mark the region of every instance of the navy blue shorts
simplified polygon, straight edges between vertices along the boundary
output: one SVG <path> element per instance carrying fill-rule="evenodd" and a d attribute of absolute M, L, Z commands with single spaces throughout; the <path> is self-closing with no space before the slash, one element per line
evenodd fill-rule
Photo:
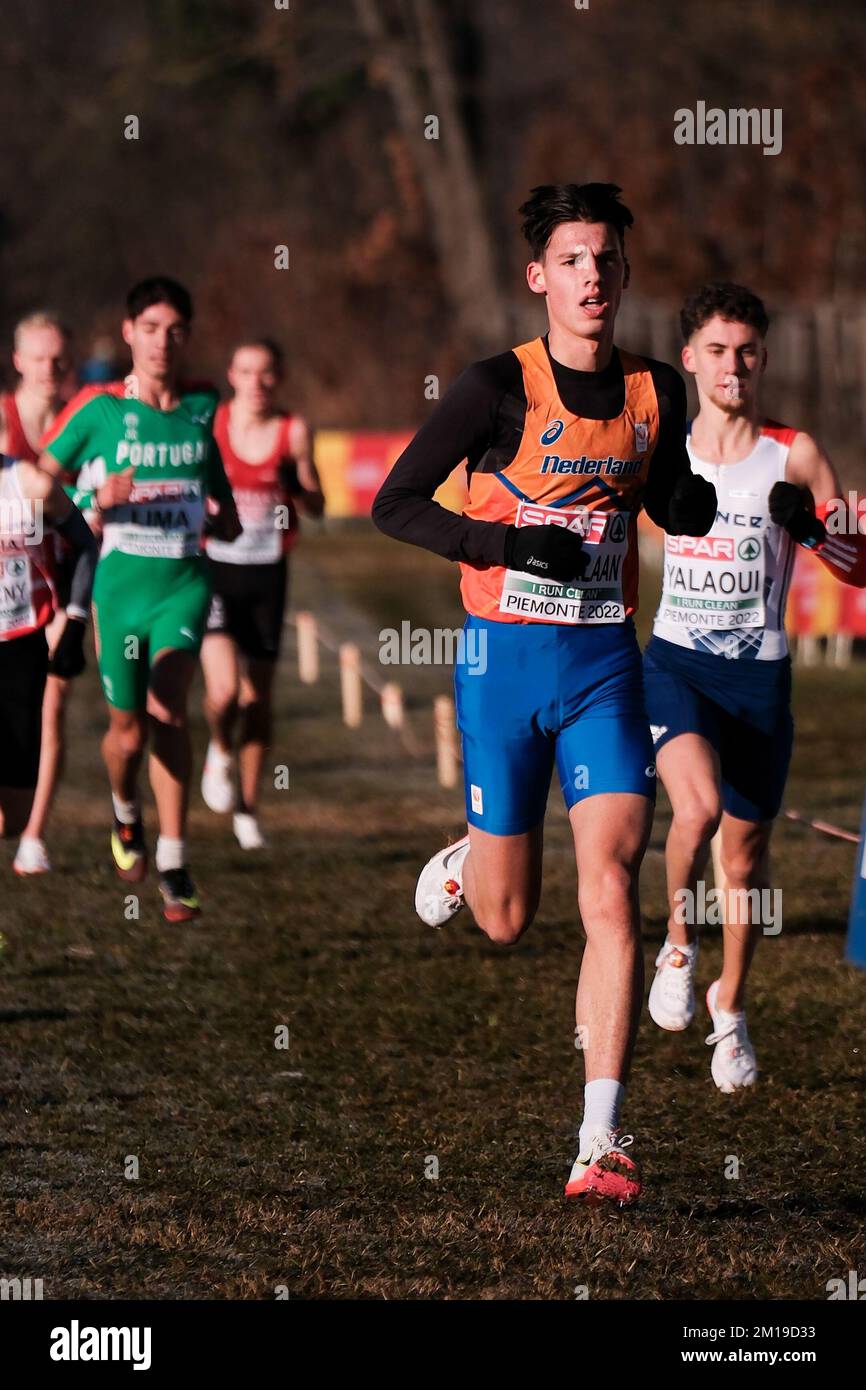
<path fill-rule="evenodd" d="M 500 622 L 468 615 L 464 629 L 467 658 L 455 667 L 456 718 L 462 735 L 467 823 L 499 835 L 524 833 L 543 821 L 555 761 L 567 809 L 588 797 L 604 793 L 636 793 L 654 800 L 656 787 L 654 759 L 644 697 L 642 664 L 633 624 L 569 625 Z"/>
<path fill-rule="evenodd" d="M 789 656 L 775 661 L 742 661 L 682 647 L 654 636 L 643 653 L 647 708 L 656 752 L 674 737 L 684 733 L 697 733 L 710 743 L 720 757 L 722 808 L 737 819 L 755 822 L 773 820 L 780 810 L 793 747 L 793 721 L 791 713 L 791 666 Z"/>

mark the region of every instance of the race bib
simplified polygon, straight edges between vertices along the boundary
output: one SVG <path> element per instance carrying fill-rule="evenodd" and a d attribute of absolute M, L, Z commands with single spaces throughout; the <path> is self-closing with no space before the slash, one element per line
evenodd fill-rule
<path fill-rule="evenodd" d="M 103 553 L 114 550 L 127 554 L 151 558 L 179 559 L 197 555 L 201 547 L 200 540 L 204 517 L 204 500 L 199 479 L 156 480 L 135 484 L 127 504 L 110 509 L 106 516 L 104 534 Z"/>
<path fill-rule="evenodd" d="M 556 525 L 567 529 L 582 537 L 588 558 L 586 573 L 582 579 L 570 584 L 539 580 L 525 572 L 506 569 L 499 607 L 500 611 L 516 617 L 576 625 L 623 622 L 626 617 L 622 586 L 623 569 L 628 547 L 628 511 L 605 512 L 583 508 L 569 510 L 520 501 L 515 522 L 518 527 Z"/>
<path fill-rule="evenodd" d="M 762 532 L 750 531 L 739 536 L 719 535 L 702 537 L 666 536 L 663 589 L 658 616 L 661 621 L 695 629 L 762 629 L 765 625 L 765 551 Z"/>
<path fill-rule="evenodd" d="M 282 522 L 288 519 L 288 508 L 281 506 L 282 495 L 281 491 L 245 490 L 235 488 L 234 495 L 240 522 L 243 528 L 242 534 L 231 543 L 214 539 L 208 539 L 208 553 L 215 561 L 248 565 L 276 563 L 282 556 L 287 528 Z"/>
<path fill-rule="evenodd" d="M 32 571 L 24 549 L 24 540 L 17 547 L 15 542 L 8 539 L 0 547 L 0 636 L 35 626 L 32 586 Z"/>

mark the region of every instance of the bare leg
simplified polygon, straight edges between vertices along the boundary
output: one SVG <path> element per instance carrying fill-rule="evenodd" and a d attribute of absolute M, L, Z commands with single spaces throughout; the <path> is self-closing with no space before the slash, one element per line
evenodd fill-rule
<path fill-rule="evenodd" d="M 150 780 L 157 806 L 160 834 L 167 838 L 184 839 L 192 762 L 191 746 L 187 715 L 187 696 L 196 667 L 196 657 L 188 651 L 164 648 L 154 659 L 147 699 L 147 715 L 152 738 L 152 750 L 149 762 Z"/>
<path fill-rule="evenodd" d="M 205 682 L 204 712 L 210 731 L 211 740 L 222 752 L 231 752 L 233 730 L 238 711 L 239 683 L 239 666 L 236 646 L 233 640 L 223 633 L 213 633 L 204 637 L 200 656 Z"/>
<path fill-rule="evenodd" d="M 587 942 L 583 956 L 576 1000 L 576 1021 L 583 1044 L 587 1082 L 605 1077 L 626 1082 L 642 1004 L 644 986 L 638 889 L 639 870 L 649 838 L 653 814 L 653 802 L 638 794 L 614 793 L 594 796 L 579 802 L 570 812 L 578 873 L 579 905 Z"/>
<path fill-rule="evenodd" d="M 240 707 L 242 719 L 242 728 L 239 747 L 239 763 L 241 802 L 239 809 L 255 815 L 260 779 L 266 751 L 270 746 L 272 726 L 272 689 L 276 666 L 276 662 L 248 660 L 240 681 Z"/>
<path fill-rule="evenodd" d="M 469 826 L 470 850 L 463 864 L 462 879 L 464 895 L 478 925 L 492 941 L 505 945 L 514 944 L 532 922 L 540 898 L 543 834 L 543 824 L 531 830 L 522 834 L 500 836 Z"/>
<path fill-rule="evenodd" d="M 656 766 L 672 805 L 673 817 L 666 844 L 667 887 L 669 904 L 668 937 L 676 946 L 689 945 L 697 938 L 695 922 L 681 920 L 685 915 L 674 896 L 681 890 L 690 890 L 694 902 L 698 883 L 705 872 L 712 838 L 718 827 L 721 814 L 719 761 L 710 742 L 697 734 L 687 733 L 672 739 L 658 751 Z"/>
<path fill-rule="evenodd" d="M 759 891 L 770 887 L 769 848 L 773 822 L 746 822 L 725 813 L 722 818 L 722 835 L 721 856 L 727 891 L 723 937 L 724 941 L 723 968 L 716 1000 L 717 1007 L 730 1013 L 743 1009 L 746 979 L 762 927 L 755 905 L 755 894 L 748 900 L 742 895 L 752 889 Z"/>
<path fill-rule="evenodd" d="M 23 836 L 42 839 L 56 789 L 62 775 L 65 758 L 65 713 L 71 681 L 48 674 L 43 701 L 39 776 L 28 821 L 23 831 Z"/>
<path fill-rule="evenodd" d="M 147 733 L 144 712 L 137 710 L 127 711 L 109 707 L 109 727 L 102 741 L 102 751 L 112 793 L 121 800 L 131 802 L 138 799 L 138 776 L 143 756 Z"/>

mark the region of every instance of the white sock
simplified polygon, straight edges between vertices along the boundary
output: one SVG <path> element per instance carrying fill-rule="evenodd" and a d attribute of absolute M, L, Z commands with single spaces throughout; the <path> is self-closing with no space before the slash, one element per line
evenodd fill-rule
<path fill-rule="evenodd" d="M 186 843 L 184 839 L 171 838 L 161 835 L 157 838 L 156 855 L 156 866 L 158 872 L 163 873 L 184 867 L 186 858 Z"/>
<path fill-rule="evenodd" d="M 140 807 L 137 799 L 132 801 L 124 801 L 112 793 L 112 801 L 115 816 L 120 823 L 126 825 L 133 825 L 140 817 Z"/>
<path fill-rule="evenodd" d="M 580 1153 L 585 1152 L 588 1148 L 593 1135 L 601 1131 L 606 1133 L 617 1128 L 619 1120 L 619 1113 L 625 1089 L 621 1082 L 615 1079 L 601 1078 L 586 1084 L 584 1094 L 584 1114 L 579 1133 Z"/>
<path fill-rule="evenodd" d="M 231 764 L 232 758 L 231 752 L 221 748 L 215 743 L 211 741 L 208 746 L 206 757 L 206 762 L 219 769 L 224 770 L 228 769 Z"/>

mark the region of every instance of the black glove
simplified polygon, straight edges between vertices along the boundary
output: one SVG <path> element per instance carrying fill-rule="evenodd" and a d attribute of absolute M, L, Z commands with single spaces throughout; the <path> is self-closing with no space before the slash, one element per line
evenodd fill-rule
<path fill-rule="evenodd" d="M 296 497 L 303 493 L 304 489 L 299 480 L 297 466 L 294 461 L 284 461 L 279 465 L 278 473 L 280 485 L 289 496 Z"/>
<path fill-rule="evenodd" d="M 537 579 L 566 583 L 582 578 L 589 563 L 589 556 L 583 548 L 583 541 L 580 536 L 559 526 L 551 525 L 519 527 L 509 526 L 505 542 L 505 563 L 508 568 L 529 573 Z"/>
<path fill-rule="evenodd" d="M 785 529 L 797 543 L 812 547 L 821 544 L 826 537 L 826 529 L 823 522 L 815 516 L 811 506 L 811 495 L 807 489 L 782 481 L 775 483 L 769 494 L 769 508 L 772 521 Z"/>
<path fill-rule="evenodd" d="M 704 536 L 710 531 L 716 519 L 717 499 L 716 491 L 712 483 L 697 474 L 688 473 L 681 476 L 676 482 L 669 503 L 667 532 L 674 535 Z"/>
<path fill-rule="evenodd" d="M 86 664 L 83 647 L 85 625 L 81 620 L 67 617 L 66 624 L 55 649 L 49 665 L 50 674 L 66 679 L 78 676 L 84 669 Z"/>

